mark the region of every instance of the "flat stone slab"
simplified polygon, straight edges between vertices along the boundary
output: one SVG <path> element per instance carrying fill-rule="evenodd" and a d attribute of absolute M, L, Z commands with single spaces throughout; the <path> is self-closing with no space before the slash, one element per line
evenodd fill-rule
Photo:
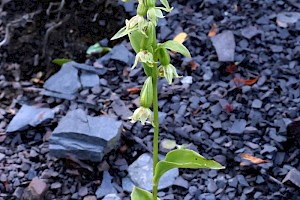
<path fill-rule="evenodd" d="M 262 31 L 257 29 L 257 27 L 253 26 L 248 26 L 250 27 L 243 28 L 241 31 L 242 36 L 243 36 L 248 39 L 250 39 L 256 36 L 257 35 L 262 34 Z"/>
<path fill-rule="evenodd" d="M 92 87 L 96 86 L 100 84 L 100 79 L 98 75 L 93 73 L 87 72 L 82 72 L 80 76 L 80 80 L 82 85 L 82 87 Z"/>
<path fill-rule="evenodd" d="M 151 155 L 147 153 L 143 154 L 135 161 L 128 167 L 128 170 L 129 176 L 133 183 L 137 186 L 146 190 L 151 191 L 152 189 L 153 160 Z M 179 170 L 176 168 L 174 168 L 165 173 L 161 178 L 159 184 L 158 189 L 163 189 L 168 187 L 171 186 L 179 174 Z"/>
<path fill-rule="evenodd" d="M 66 116 L 62 118 L 58 125 L 53 132 L 50 138 L 49 151 L 50 149 L 50 155 L 60 158 L 65 158 L 70 154 L 75 155 L 78 159 L 94 161 L 95 162 L 100 162 L 105 154 L 107 153 L 117 146 L 120 138 L 122 127 L 122 122 L 116 121 L 115 119 L 105 116 L 96 117 L 88 116 L 83 110 L 80 109 L 68 112 Z"/>
<path fill-rule="evenodd" d="M 277 25 L 284 28 L 288 27 L 288 26 L 296 23 L 296 22 L 300 20 L 300 13 L 298 12 L 282 12 L 277 15 L 277 20 L 276 18 Z"/>
<path fill-rule="evenodd" d="M 214 47 L 215 47 L 218 57 L 219 61 L 224 62 L 232 62 L 234 61 L 235 49 L 236 45 L 234 35 L 232 32 L 233 31 L 223 31 L 222 33 L 215 36 L 211 38 Z"/>
<path fill-rule="evenodd" d="M 232 134 L 241 134 L 243 133 L 245 129 L 247 124 L 246 120 L 242 119 L 240 120 L 238 120 L 234 121 L 233 125 L 232 126 L 229 130 L 228 132 Z"/>
<path fill-rule="evenodd" d="M 8 132 L 12 132 L 24 130 L 30 126 L 35 127 L 40 124 L 48 120 L 50 120 L 54 118 L 54 112 L 52 109 L 46 108 L 40 108 L 33 106 L 23 105 L 16 115 L 13 118 L 9 124 L 6 130 Z"/>
<path fill-rule="evenodd" d="M 291 169 L 283 180 L 282 183 L 288 182 L 289 181 L 295 185 L 299 188 L 300 188 L 300 173 L 297 169 L 293 168 L 294 169 Z"/>
<path fill-rule="evenodd" d="M 65 94 L 72 94 L 77 93 L 81 86 L 81 84 L 79 80 L 78 71 L 77 69 L 72 66 L 72 62 L 67 62 L 69 63 L 65 63 L 62 67 L 57 73 L 53 75 L 45 82 L 44 87 L 47 90 L 54 92 Z"/>
<path fill-rule="evenodd" d="M 104 75 L 107 71 L 107 68 L 103 67 L 104 68 L 97 68 L 93 66 L 85 64 L 83 64 L 72 61 L 73 62 L 69 62 L 70 65 L 77 69 L 85 70 L 85 71 L 96 74 L 100 75 Z"/>

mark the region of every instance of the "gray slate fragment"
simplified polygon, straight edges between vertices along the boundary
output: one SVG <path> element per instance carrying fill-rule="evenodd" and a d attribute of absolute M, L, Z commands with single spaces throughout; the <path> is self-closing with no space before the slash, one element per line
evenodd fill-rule
<path fill-rule="evenodd" d="M 250 39 L 257 35 L 262 33 L 263 32 L 259 30 L 254 26 L 250 26 L 248 27 L 247 27 L 241 30 L 241 32 L 242 36 L 243 36 L 248 39 Z"/>
<path fill-rule="evenodd" d="M 147 153 L 143 154 L 135 161 L 128 167 L 128 171 L 130 179 L 132 180 L 135 185 L 146 190 L 151 191 L 152 189 L 153 160 L 151 155 Z M 161 178 L 159 184 L 158 189 L 163 189 L 168 187 L 171 186 L 179 174 L 179 170 L 176 168 L 174 168 L 165 173 Z"/>
<path fill-rule="evenodd" d="M 120 136 L 122 128 L 122 122 L 117 121 L 112 118 L 106 116 L 94 117 L 88 116 L 83 110 L 79 109 L 72 111 L 68 112 L 66 116 L 62 118 L 58 125 L 53 132 L 50 138 L 49 151 L 50 149 L 50 155 L 60 158 L 67 157 L 69 153 L 75 155 L 78 159 L 94 161 L 95 162 L 100 162 L 103 156 L 117 146 Z"/>
<path fill-rule="evenodd" d="M 211 38 L 214 47 L 215 47 L 218 57 L 219 61 L 224 62 L 230 62 L 234 61 L 235 49 L 236 45 L 234 36 L 232 32 L 233 31 L 223 31 L 222 33 L 215 36 Z"/>
<path fill-rule="evenodd" d="M 260 99 L 255 99 L 252 103 L 252 108 L 261 108 L 262 106 L 262 101 L 258 100 Z"/>
<path fill-rule="evenodd" d="M 64 94 L 73 94 L 77 92 L 81 86 L 78 75 L 78 70 L 72 66 L 72 62 L 67 62 L 69 63 L 65 63 L 62 67 L 57 73 L 53 75 L 45 82 L 44 87 L 46 89 L 50 91 L 51 91 Z"/>
<path fill-rule="evenodd" d="M 129 120 L 127 119 L 133 115 L 133 113 L 125 104 L 117 95 L 112 95 L 111 100 L 112 98 L 113 102 L 111 105 L 114 111 L 117 115 L 122 117 L 123 120 Z"/>
<path fill-rule="evenodd" d="M 300 172 L 296 169 L 294 168 L 290 170 L 283 180 L 282 183 L 284 183 L 288 181 L 289 181 L 295 185 L 300 188 Z"/>
<path fill-rule="evenodd" d="M 129 65 L 130 67 L 133 63 L 134 59 L 133 60 L 134 56 L 123 44 L 119 44 L 121 45 L 116 45 L 111 51 L 111 59 L 120 61 L 125 63 Z"/>
<path fill-rule="evenodd" d="M 91 73 L 94 73 L 99 75 L 103 75 L 107 72 L 107 68 L 97 68 L 93 66 L 85 64 L 83 64 L 72 61 L 73 62 L 69 62 L 74 68 L 83 70 L 87 71 Z"/>
<path fill-rule="evenodd" d="M 126 177 L 122 179 L 122 186 L 123 190 L 129 193 L 131 193 L 133 189 L 134 185 L 134 184 L 130 178 L 128 177 Z"/>
<path fill-rule="evenodd" d="M 110 194 L 106 195 L 103 199 L 104 200 L 121 200 L 121 198 L 116 194 Z"/>
<path fill-rule="evenodd" d="M 241 134 L 243 133 L 245 129 L 247 124 L 246 120 L 242 119 L 240 120 L 235 120 L 232 126 L 229 130 L 228 132 L 232 134 Z"/>
<path fill-rule="evenodd" d="M 50 120 L 54 118 L 54 113 L 52 109 L 46 108 L 40 108 L 33 106 L 23 105 L 16 115 L 13 118 L 9 124 L 6 131 L 8 132 L 12 132 L 19 131 L 23 130 L 30 126 L 35 127 L 40 124 L 41 124 L 46 121 Z"/>
<path fill-rule="evenodd" d="M 298 21 L 300 20 L 300 13 L 298 12 L 282 12 L 277 15 L 277 19 L 276 21 L 278 26 L 285 28 L 289 26 L 290 25 L 294 24 Z"/>
<path fill-rule="evenodd" d="M 113 186 L 111 182 L 112 177 L 110 175 L 108 171 L 104 171 L 103 176 L 103 177 L 100 187 L 97 189 L 96 194 L 97 198 L 101 198 L 109 194 L 116 194 L 117 192 L 115 188 Z"/>
<path fill-rule="evenodd" d="M 74 100 L 76 97 L 76 95 L 72 94 L 64 94 L 50 91 L 44 90 L 42 90 L 40 94 L 42 95 L 49 96 L 62 99 L 70 100 Z"/>
<path fill-rule="evenodd" d="M 96 86 L 100 84 L 100 80 L 98 75 L 93 73 L 86 72 L 82 72 L 80 76 L 80 80 L 83 87 L 92 87 Z"/>

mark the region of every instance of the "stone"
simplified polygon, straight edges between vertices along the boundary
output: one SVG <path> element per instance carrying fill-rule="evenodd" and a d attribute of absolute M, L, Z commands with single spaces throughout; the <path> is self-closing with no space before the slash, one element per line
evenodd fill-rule
<path fill-rule="evenodd" d="M 262 106 L 262 101 L 258 100 L 260 99 L 255 99 L 252 103 L 252 108 L 261 108 Z"/>
<path fill-rule="evenodd" d="M 232 32 L 233 31 L 223 31 L 222 33 L 215 36 L 211 38 L 214 47 L 215 47 L 218 57 L 219 61 L 224 62 L 232 62 L 234 61 L 235 49 L 236 45 L 234 36 Z"/>
<path fill-rule="evenodd" d="M 103 177 L 100 187 L 97 189 L 96 194 L 97 198 L 101 198 L 109 194 L 116 194 L 117 192 L 115 188 L 113 186 L 111 182 L 112 177 L 110 175 L 108 171 L 104 171 L 103 173 Z"/>
<path fill-rule="evenodd" d="M 208 192 L 213 193 L 216 191 L 217 191 L 218 188 L 215 182 L 211 179 L 208 180 L 207 188 Z"/>
<path fill-rule="evenodd" d="M 6 130 L 8 132 L 12 132 L 24 130 L 30 126 L 34 127 L 54 118 L 54 112 L 52 109 L 46 108 L 40 108 L 33 106 L 23 105 L 16 115 L 13 118 L 9 124 Z"/>
<path fill-rule="evenodd" d="M 121 116 L 123 120 L 128 120 L 133 114 L 133 112 L 125 105 L 124 101 L 123 101 L 116 95 L 112 95 L 111 98 L 113 101 L 111 105 L 113 109 L 117 115 L 117 116 Z"/>
<path fill-rule="evenodd" d="M 247 124 L 246 120 L 242 119 L 240 120 L 235 120 L 232 126 L 229 130 L 228 132 L 232 134 L 241 134 L 243 133 L 245 129 Z"/>
<path fill-rule="evenodd" d="M 294 24 L 300 20 L 300 13 L 298 12 L 282 12 L 278 14 L 277 17 L 276 21 L 278 26 L 285 28 L 286 28 L 290 25 Z"/>
<path fill-rule="evenodd" d="M 248 188 L 249 185 L 244 176 L 242 175 L 237 175 L 237 179 L 240 185 L 243 186 L 247 186 Z"/>
<path fill-rule="evenodd" d="M 13 194 L 13 196 L 17 199 L 21 199 L 22 196 L 24 192 L 24 188 L 20 187 L 17 187 Z"/>
<path fill-rule="evenodd" d="M 134 185 L 134 184 L 129 177 L 126 177 L 122 179 L 122 186 L 123 190 L 129 193 L 131 193 L 133 189 Z"/>
<path fill-rule="evenodd" d="M 109 194 L 105 196 L 102 200 L 121 200 L 121 198 L 116 194 Z"/>
<path fill-rule="evenodd" d="M 62 186 L 63 185 L 59 182 L 55 182 L 51 184 L 50 188 L 55 190 L 61 188 Z"/>
<path fill-rule="evenodd" d="M 107 68 L 97 68 L 93 66 L 85 64 L 81 64 L 73 61 L 68 63 L 70 64 L 70 65 L 77 69 L 85 70 L 86 71 L 94 74 L 103 75 L 107 72 Z"/>
<path fill-rule="evenodd" d="M 67 62 L 69 63 L 65 63 L 62 67 L 57 73 L 53 75 L 45 82 L 44 87 L 47 90 L 54 92 L 65 94 L 73 94 L 77 93 L 81 86 L 79 79 L 78 73 L 77 69 L 73 67 L 72 62 Z"/>
<path fill-rule="evenodd" d="M 82 199 L 85 200 L 97 200 L 97 197 L 93 195 L 89 195 L 87 196 L 86 196 Z"/>
<path fill-rule="evenodd" d="M 76 158 L 84 160 L 89 160 L 95 162 L 100 162 L 105 154 L 107 153 L 117 146 L 120 138 L 122 127 L 122 122 L 116 121 L 115 119 L 105 116 L 96 117 L 88 116 L 83 110 L 80 109 L 68 112 L 66 116 L 61 119 L 58 125 L 53 132 L 50 138 L 49 145 L 50 155 L 60 158 L 64 158 L 71 154 L 76 156 Z"/>
<path fill-rule="evenodd" d="M 153 167 L 153 162 L 152 157 L 149 153 L 144 153 L 135 161 L 128 167 L 128 173 L 130 178 L 136 186 L 144 189 L 150 191 L 152 190 L 152 177 L 153 171 L 152 173 Z M 158 189 L 163 189 L 168 187 L 172 185 L 179 174 L 179 170 L 176 168 L 174 168 L 165 173 L 161 178 L 159 182 Z"/>
<path fill-rule="evenodd" d="M 42 95 L 53 97 L 63 99 L 70 100 L 72 100 L 76 99 L 76 95 L 72 94 L 64 94 L 50 91 L 44 90 L 43 90 L 39 93 Z"/>
<path fill-rule="evenodd" d="M 299 189 L 300 187 L 300 172 L 296 169 L 294 168 L 290 170 L 283 180 L 282 183 L 285 183 L 289 181 L 290 182 L 297 186 Z"/>
<path fill-rule="evenodd" d="M 5 154 L 1 153 L 0 154 L 0 162 L 5 158 Z"/>
<path fill-rule="evenodd" d="M 42 180 L 37 178 L 33 178 L 28 187 L 25 189 L 23 194 L 22 197 L 23 200 L 40 200 L 44 198 L 44 196 L 48 189 L 48 185 Z"/>
<path fill-rule="evenodd" d="M 133 63 L 134 59 L 134 55 L 122 44 L 114 46 L 112 50 L 111 51 L 111 59 L 123 62 L 124 63 L 128 64 L 128 66 L 131 66 Z"/>
<path fill-rule="evenodd" d="M 88 188 L 86 187 L 81 187 L 78 192 L 78 195 L 82 197 L 86 196 L 88 193 Z"/>
<path fill-rule="evenodd" d="M 181 81 L 182 84 L 188 84 L 189 85 L 193 83 L 193 77 L 191 76 L 186 76 L 182 78 Z"/>
<path fill-rule="evenodd" d="M 243 28 L 241 31 L 242 36 L 248 39 L 250 39 L 254 37 L 259 34 L 262 34 L 262 31 L 258 30 L 255 26 L 248 26 L 250 27 Z"/>
<path fill-rule="evenodd" d="M 183 179 L 180 175 L 178 178 L 177 177 L 173 184 L 174 185 L 187 189 L 189 188 L 189 184 L 187 180 Z"/>
<path fill-rule="evenodd" d="M 82 72 L 80 76 L 80 80 L 82 85 L 82 87 L 92 87 L 96 86 L 100 84 L 100 80 L 98 75 L 93 73 L 86 72 Z"/>
<path fill-rule="evenodd" d="M 216 200 L 216 198 L 214 194 L 208 193 L 205 193 L 201 194 L 198 198 L 198 200 Z"/>

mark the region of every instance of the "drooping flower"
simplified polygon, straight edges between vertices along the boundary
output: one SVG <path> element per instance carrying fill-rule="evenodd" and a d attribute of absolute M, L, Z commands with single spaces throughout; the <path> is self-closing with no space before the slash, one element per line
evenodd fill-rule
<path fill-rule="evenodd" d="M 155 64 L 152 53 L 148 52 L 150 51 L 145 50 L 141 50 L 136 56 L 135 61 L 132 67 L 133 70 L 137 65 L 138 63 L 139 62 L 145 63 L 148 64 L 151 68 L 153 64 Z"/>
<path fill-rule="evenodd" d="M 145 125 L 145 122 L 148 122 L 152 124 L 153 127 L 154 125 L 153 114 L 151 110 L 148 108 L 142 107 L 137 108 L 134 112 L 132 117 L 131 118 L 131 123 L 134 123 L 138 121 L 141 121 L 141 124 L 144 125 Z"/>
<path fill-rule="evenodd" d="M 176 68 L 171 64 L 169 64 L 165 66 L 163 65 L 162 65 L 158 68 L 159 74 L 159 76 L 164 77 L 165 77 L 168 83 L 171 84 L 172 84 L 172 82 L 173 78 L 177 78 L 181 77 L 177 74 Z"/>

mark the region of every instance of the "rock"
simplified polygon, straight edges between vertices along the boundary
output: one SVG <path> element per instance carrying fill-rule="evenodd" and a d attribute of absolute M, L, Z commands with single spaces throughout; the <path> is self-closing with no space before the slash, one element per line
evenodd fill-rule
<path fill-rule="evenodd" d="M 85 200 L 97 200 L 97 197 L 93 195 L 89 195 L 87 196 L 86 196 L 82 199 Z"/>
<path fill-rule="evenodd" d="M 104 75 L 107 71 L 107 69 L 105 68 L 97 68 L 93 66 L 85 64 L 83 64 L 72 61 L 73 62 L 69 62 L 74 68 L 84 70 L 93 74 Z"/>
<path fill-rule="evenodd" d="M 235 49 L 236 45 L 233 33 L 231 32 L 233 31 L 225 31 L 211 38 L 214 47 L 215 47 L 218 57 L 219 61 L 224 62 L 233 62 L 234 60 Z"/>
<path fill-rule="evenodd" d="M 136 186 L 147 190 L 150 191 L 152 190 L 152 178 L 153 162 L 152 158 L 150 154 L 144 153 L 135 161 L 128 167 L 128 171 L 130 179 L 131 179 Z M 165 173 L 161 178 L 159 184 L 158 189 L 163 189 L 168 187 L 171 186 L 179 174 L 179 170 L 176 168 L 174 168 Z"/>
<path fill-rule="evenodd" d="M 125 103 L 116 95 L 112 95 L 111 100 L 112 98 L 113 102 L 111 105 L 113 109 L 117 115 L 122 117 L 123 120 L 129 120 L 127 119 L 133 115 L 132 111 L 125 105 Z"/>
<path fill-rule="evenodd" d="M 62 187 L 62 184 L 59 182 L 55 182 L 51 184 L 50 188 L 56 190 Z"/>
<path fill-rule="evenodd" d="M 254 26 L 251 26 L 247 27 L 241 30 L 242 37 L 243 35 L 245 38 L 250 39 L 256 36 L 257 35 L 262 33 L 263 32 L 259 30 Z"/>
<path fill-rule="evenodd" d="M 182 84 L 188 84 L 189 85 L 193 83 L 193 77 L 191 76 L 186 76 L 182 78 L 181 81 Z"/>
<path fill-rule="evenodd" d="M 122 44 L 118 45 L 114 46 L 114 47 L 111 51 L 111 59 L 117 60 L 127 64 L 130 66 L 133 64 L 134 59 L 134 55 Z"/>
<path fill-rule="evenodd" d="M 131 193 L 133 189 L 134 185 L 134 183 L 132 182 L 130 178 L 126 177 L 122 179 L 122 186 L 123 190 L 129 193 Z"/>
<path fill-rule="evenodd" d="M 5 154 L 0 153 L 0 162 L 5 158 Z"/>
<path fill-rule="evenodd" d="M 213 193 L 218 189 L 218 188 L 215 182 L 211 179 L 208 180 L 207 188 L 208 192 Z"/>
<path fill-rule="evenodd" d="M 262 101 L 258 100 L 260 99 L 255 99 L 252 103 L 252 108 L 261 108 L 262 106 Z"/>
<path fill-rule="evenodd" d="M 35 127 L 40 124 L 41 124 L 46 121 L 50 120 L 54 118 L 54 113 L 52 109 L 46 108 L 40 108 L 33 106 L 23 105 L 16 115 L 13 118 L 9 124 L 6 131 L 8 132 L 12 132 L 24 130 L 30 126 Z"/>
<path fill-rule="evenodd" d="M 189 184 L 187 180 L 183 179 L 180 175 L 178 178 L 177 177 L 173 184 L 174 185 L 181 187 L 185 189 L 188 189 L 189 188 Z"/>
<path fill-rule="evenodd" d="M 242 175 L 237 175 L 237 179 L 240 185 L 243 186 L 247 186 L 248 188 L 249 185 L 244 176 Z"/>
<path fill-rule="evenodd" d="M 80 76 L 80 80 L 82 85 L 82 87 L 92 87 L 96 86 L 100 84 L 100 80 L 98 75 L 96 74 L 91 73 L 87 72 L 82 72 Z"/>
<path fill-rule="evenodd" d="M 245 129 L 247 124 L 246 120 L 242 119 L 240 120 L 235 120 L 232 126 L 229 130 L 228 132 L 232 134 L 241 134 L 243 133 Z"/>
<path fill-rule="evenodd" d="M 24 192 L 24 188 L 20 187 L 17 187 L 13 194 L 13 196 L 17 199 L 21 199 L 22 196 Z"/>
<path fill-rule="evenodd" d="M 86 187 L 81 187 L 78 192 L 78 195 L 82 197 L 87 195 L 88 193 L 88 188 Z"/>
<path fill-rule="evenodd" d="M 42 90 L 40 94 L 43 95 L 57 98 L 69 100 L 74 100 L 76 97 L 76 95 L 72 94 L 63 94 L 55 92 L 48 91 L 46 90 Z"/>
<path fill-rule="evenodd" d="M 78 75 L 78 71 L 77 69 L 73 67 L 72 62 L 67 62 L 69 63 L 65 63 L 62 67 L 57 73 L 53 75 L 45 82 L 44 87 L 46 89 L 50 91 L 65 94 L 72 94 L 77 93 L 77 92 L 81 86 Z"/>
<path fill-rule="evenodd" d="M 50 155 L 60 158 L 64 158 L 71 154 L 75 155 L 78 159 L 94 161 L 95 162 L 100 162 L 103 156 L 117 146 L 120 136 L 122 128 L 122 122 L 117 121 L 111 118 L 106 116 L 94 117 L 88 116 L 83 110 L 80 109 L 68 112 L 66 116 L 62 118 L 58 125 L 53 132 L 50 138 L 49 145 Z"/>
<path fill-rule="evenodd" d="M 300 20 L 300 13 L 298 12 L 282 12 L 277 15 L 277 20 L 276 18 L 277 25 L 281 27 L 286 28 L 290 25 L 294 24 L 298 21 Z"/>
<path fill-rule="evenodd" d="M 104 171 L 103 176 L 103 177 L 100 187 L 97 189 L 96 194 L 97 198 L 101 198 L 105 196 L 105 195 L 112 194 L 116 194 L 117 192 L 115 188 L 113 186 L 111 182 L 112 177 L 110 175 L 108 171 Z"/>
<path fill-rule="evenodd" d="M 294 168 L 290 170 L 283 180 L 282 183 L 285 183 L 289 181 L 290 182 L 297 186 L 299 189 L 300 187 L 300 172 L 296 169 Z"/>
<path fill-rule="evenodd" d="M 24 192 L 22 196 L 22 200 L 41 200 L 43 199 L 45 194 L 48 189 L 48 185 L 42 180 L 37 178 L 33 178 L 28 187 L 24 190 Z"/>
<path fill-rule="evenodd" d="M 292 141 L 296 141 L 297 144 L 300 145 L 300 120 L 296 120 L 298 121 L 294 121 L 287 126 L 287 134 Z"/>
<path fill-rule="evenodd" d="M 206 193 L 204 193 L 200 195 L 197 200 L 216 200 L 216 198 L 214 194 Z"/>
<path fill-rule="evenodd" d="M 121 200 L 121 198 L 116 194 L 110 194 L 106 195 L 103 199 L 104 200 Z"/>

